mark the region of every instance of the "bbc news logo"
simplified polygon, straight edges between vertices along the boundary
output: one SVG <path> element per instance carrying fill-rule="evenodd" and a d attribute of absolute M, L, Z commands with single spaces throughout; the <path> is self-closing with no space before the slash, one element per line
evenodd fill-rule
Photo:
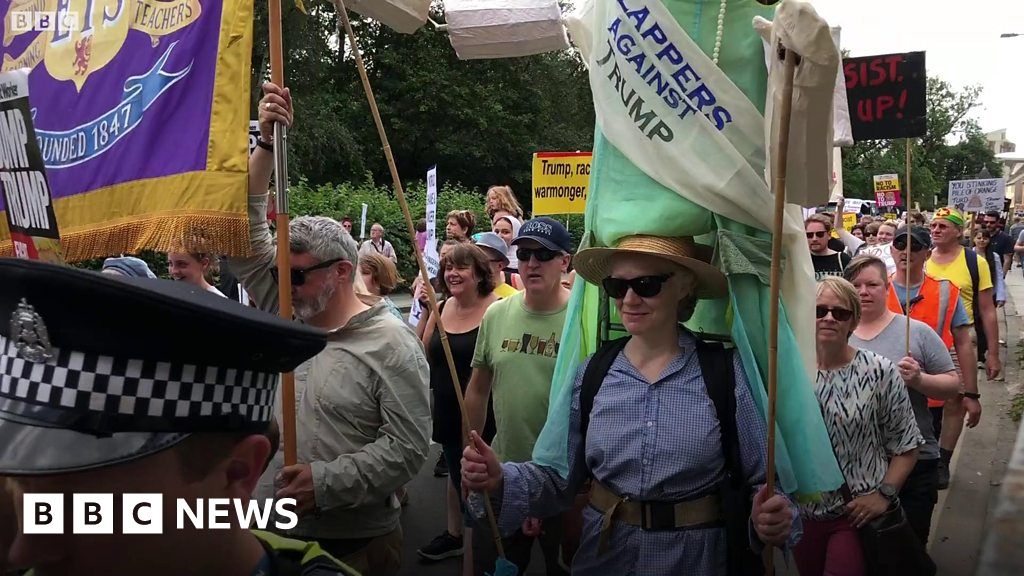
<path fill-rule="evenodd" d="M 10 16 L 10 30 L 15 33 L 20 33 L 36 31 L 51 32 L 77 31 L 79 19 L 77 12 L 63 11 L 11 11 Z"/>
<path fill-rule="evenodd" d="M 263 501 L 221 498 L 191 501 L 177 498 L 175 505 L 175 525 L 176 530 L 193 529 L 230 529 L 233 525 L 264 530 L 290 530 L 298 524 L 298 518 L 295 512 L 296 500 L 291 498 Z M 121 494 L 120 534 L 162 534 L 164 529 L 164 497 L 160 494 Z M 113 494 L 72 494 L 72 534 L 114 534 L 116 515 Z M 57 493 L 25 493 L 23 497 L 23 521 L 22 530 L 24 534 L 64 534 L 66 513 L 64 507 L 65 495 Z"/>

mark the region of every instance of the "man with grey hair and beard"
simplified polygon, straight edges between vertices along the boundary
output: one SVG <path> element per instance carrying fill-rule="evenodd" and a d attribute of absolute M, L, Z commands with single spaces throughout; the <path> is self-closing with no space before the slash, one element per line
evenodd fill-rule
<path fill-rule="evenodd" d="M 282 467 L 279 461 L 269 469 L 261 485 L 272 479 L 278 498 L 297 498 L 300 522 L 289 534 L 317 540 L 323 549 L 363 574 L 397 575 L 402 557 L 401 508 L 393 493 L 416 475 L 428 457 L 431 420 L 428 396 L 428 367 L 422 349 L 410 328 L 392 315 L 383 302 L 363 302 L 353 288 L 359 253 L 351 235 L 334 219 L 305 215 L 290 223 L 291 279 L 294 314 L 299 321 L 329 331 L 328 346 L 296 371 L 297 465 Z M 265 84 L 259 108 L 260 140 L 249 161 L 249 213 L 252 257 L 231 260 L 231 266 L 260 309 L 275 313 L 279 311 L 275 244 L 265 218 L 268 185 L 273 169 L 272 138 L 274 122 L 291 125 L 292 114 L 290 93 L 272 84 Z"/>

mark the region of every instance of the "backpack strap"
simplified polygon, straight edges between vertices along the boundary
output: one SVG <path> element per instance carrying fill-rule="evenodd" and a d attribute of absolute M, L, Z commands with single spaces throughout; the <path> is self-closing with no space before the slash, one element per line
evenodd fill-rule
<path fill-rule="evenodd" d="M 720 426 L 724 459 L 730 482 L 736 486 L 741 485 L 744 481 L 736 421 L 735 376 L 733 361 L 733 351 L 724 347 L 721 343 L 708 343 L 697 339 L 696 350 L 707 392 L 714 405 Z"/>
<path fill-rule="evenodd" d="M 594 400 L 606 376 L 619 353 L 624 349 L 630 338 L 629 336 L 609 341 L 602 344 L 591 358 L 584 372 L 579 398 L 580 404 L 580 433 L 581 437 L 577 453 L 577 458 L 585 467 L 585 450 L 587 433 Z"/>
<path fill-rule="evenodd" d="M 721 441 L 726 471 L 726 479 L 720 486 L 723 510 L 726 518 L 727 562 L 727 575 L 732 576 L 763 576 L 765 572 L 761 557 L 751 549 L 749 539 L 749 520 L 752 507 L 753 488 L 748 486 L 743 470 L 736 419 L 735 372 L 733 358 L 735 352 L 719 343 L 709 343 L 697 339 L 696 350 L 707 392 L 714 405 L 720 426 Z"/>
<path fill-rule="evenodd" d="M 972 282 L 972 290 L 975 300 L 978 295 L 978 288 L 980 280 L 978 261 L 978 257 L 977 253 L 970 249 L 964 247 L 965 260 Z"/>

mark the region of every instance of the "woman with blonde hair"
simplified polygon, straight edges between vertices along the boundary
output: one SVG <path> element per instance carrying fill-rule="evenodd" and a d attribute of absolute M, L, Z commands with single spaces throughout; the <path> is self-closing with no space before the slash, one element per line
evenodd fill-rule
<path fill-rule="evenodd" d="M 699 351 L 705 345 L 679 324 L 690 317 L 699 298 L 723 298 L 727 293 L 726 275 L 710 264 L 711 249 L 685 237 L 635 236 L 622 237 L 614 248 L 587 248 L 575 256 L 576 271 L 588 282 L 604 286 L 631 337 L 608 342 L 579 368 L 573 387 L 568 436 L 569 473 L 567 478 L 551 467 L 532 462 L 503 464 L 477 431 L 471 433 L 472 442 L 462 453 L 462 483 L 465 490 L 487 490 L 502 503 L 498 520 L 501 532 L 511 535 L 527 516 L 544 516 L 569 506 L 585 481 L 591 479 L 591 504 L 583 509 L 583 529 L 579 547 L 572 561 L 572 574 L 588 576 L 628 574 L 663 575 L 688 574 L 725 575 L 729 564 L 745 557 L 760 562 L 748 549 L 756 542 L 782 546 L 790 539 L 793 517 L 789 502 L 783 495 L 769 495 L 765 489 L 766 427 L 758 414 L 738 354 L 724 349 L 713 358 Z M 735 427 L 720 423 L 710 390 L 733 396 Z M 751 512 L 723 506 L 726 489 L 740 500 L 754 502 Z M 717 360 L 718 372 L 733 374 L 707 383 L 700 365 Z M 601 384 L 591 397 L 583 393 L 584 380 Z M 587 376 L 591 362 L 602 372 Z"/>
<path fill-rule="evenodd" d="M 388 308 L 396 317 L 404 322 L 405 320 L 401 312 L 389 297 L 394 290 L 401 282 L 395 264 L 388 258 L 373 252 L 359 256 L 359 272 L 364 285 L 369 294 L 380 297 Z"/>
<path fill-rule="evenodd" d="M 860 322 L 862 310 L 860 296 L 852 284 L 843 278 L 832 276 L 818 282 L 816 312 L 817 372 L 815 391 L 835 455 L 845 480 L 842 489 L 823 494 L 820 501 L 801 505 L 804 533 L 793 552 L 801 576 L 861 576 L 865 574 L 865 562 L 858 531 L 888 511 L 916 463 L 918 450 L 924 441 L 916 422 L 906 387 L 896 366 L 889 360 L 877 354 L 851 346 L 849 340 Z"/>
<path fill-rule="evenodd" d="M 503 186 L 495 185 L 489 188 L 486 194 L 486 208 L 489 219 L 493 222 L 496 215 L 500 212 L 508 213 L 522 221 L 524 213 L 511 188 L 507 185 Z"/>

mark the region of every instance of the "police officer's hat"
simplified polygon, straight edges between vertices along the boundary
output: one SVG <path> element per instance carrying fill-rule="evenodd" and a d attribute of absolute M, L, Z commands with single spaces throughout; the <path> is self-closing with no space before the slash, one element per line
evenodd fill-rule
<path fill-rule="evenodd" d="M 0 259 L 0 476 L 66 473 L 91 469 L 133 460 L 170 447 L 196 432 L 264 432 L 271 421 L 278 373 L 287 372 L 325 347 L 325 333 L 241 305 L 185 283 L 113 276 L 26 260 Z"/>

